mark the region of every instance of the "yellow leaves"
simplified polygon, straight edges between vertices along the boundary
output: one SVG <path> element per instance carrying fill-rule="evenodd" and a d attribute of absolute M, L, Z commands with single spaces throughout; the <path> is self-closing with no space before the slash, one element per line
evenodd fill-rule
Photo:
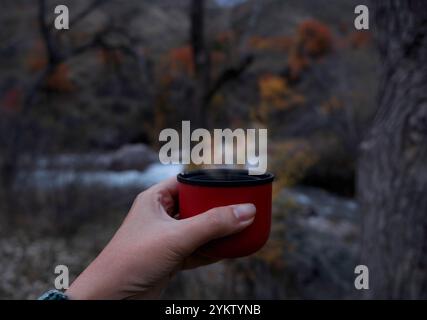
<path fill-rule="evenodd" d="M 250 49 L 262 51 L 265 50 L 278 51 L 282 51 L 286 52 L 291 48 L 294 42 L 293 38 L 289 36 L 282 35 L 280 36 L 268 37 L 254 36 L 250 37 L 248 42 Z"/>
<path fill-rule="evenodd" d="M 289 85 L 286 79 L 276 75 L 270 74 L 266 74 L 259 78 L 258 82 L 260 97 L 260 104 L 256 111 L 252 113 L 252 117 L 265 123 L 268 122 L 269 114 L 275 110 L 286 110 L 298 106 L 303 105 L 305 101 L 304 97 L 293 90 Z"/>
<path fill-rule="evenodd" d="M 266 50 L 271 49 L 271 42 L 270 38 L 260 37 L 258 36 L 254 36 L 249 39 L 249 45 L 251 49 L 262 50 Z"/>
<path fill-rule="evenodd" d="M 308 169 L 314 165 L 318 161 L 318 157 L 309 143 L 302 139 L 293 139 L 282 142 L 274 143 L 272 147 L 270 159 L 272 159 L 270 167 L 272 171 L 276 173 L 276 179 L 273 188 L 274 195 L 284 187 L 293 185 L 303 178 Z"/>
<path fill-rule="evenodd" d="M 218 108 L 223 105 L 224 105 L 225 101 L 225 99 L 224 95 L 220 93 L 217 93 L 213 96 L 211 104 L 216 107 Z"/>
<path fill-rule="evenodd" d="M 263 100 L 274 100 L 281 96 L 284 92 L 288 90 L 288 86 L 286 82 L 283 78 L 270 74 L 268 74 L 261 77 L 259 81 L 260 93 Z"/>

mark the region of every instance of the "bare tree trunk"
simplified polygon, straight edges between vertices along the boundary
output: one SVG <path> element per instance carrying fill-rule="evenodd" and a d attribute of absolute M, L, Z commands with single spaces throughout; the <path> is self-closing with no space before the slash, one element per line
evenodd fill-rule
<path fill-rule="evenodd" d="M 210 87 L 211 69 L 209 50 L 206 48 L 205 37 L 205 0 L 192 0 L 191 3 L 190 16 L 191 24 L 190 35 L 193 54 L 195 74 L 195 90 L 193 98 L 194 100 L 193 104 L 194 110 L 194 119 L 196 126 L 202 127 L 206 127 L 207 123 L 207 109 L 207 102 L 205 98 Z"/>
<path fill-rule="evenodd" d="M 191 116 L 195 127 L 203 127 L 210 128 L 212 124 L 211 122 L 209 108 L 211 100 L 227 83 L 236 79 L 242 75 L 252 64 L 254 60 L 254 56 L 243 49 L 243 43 L 240 51 L 244 52 L 237 63 L 233 65 L 228 65 L 216 78 L 212 78 L 210 51 L 207 45 L 205 33 L 205 0 L 191 0 L 190 13 L 190 41 L 193 53 L 195 76 L 195 85 L 193 97 L 193 108 Z M 253 8 L 259 10 L 260 5 Z M 255 24 L 254 20 L 251 24 Z"/>
<path fill-rule="evenodd" d="M 364 222 L 362 263 L 369 267 L 370 275 L 370 287 L 368 297 L 373 298 L 414 299 L 427 298 L 427 0 L 390 0 L 371 2 L 376 24 L 373 28 L 378 38 L 382 67 L 381 81 L 378 99 L 379 106 L 372 130 L 363 145 L 358 171 L 358 191 L 364 215 Z"/>

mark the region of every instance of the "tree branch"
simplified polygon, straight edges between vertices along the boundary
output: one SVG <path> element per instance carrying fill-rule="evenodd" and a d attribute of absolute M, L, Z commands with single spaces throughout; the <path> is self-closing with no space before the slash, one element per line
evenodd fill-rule
<path fill-rule="evenodd" d="M 103 48 L 107 50 L 118 50 L 130 56 L 136 60 L 139 60 L 139 54 L 129 45 L 122 44 L 116 45 L 108 43 L 105 38 L 108 35 L 114 33 L 118 33 L 126 38 L 130 43 L 136 42 L 139 40 L 126 34 L 125 30 L 113 26 L 109 26 L 104 30 L 94 36 L 92 40 L 82 45 L 75 48 L 67 55 L 66 60 L 67 60 L 76 56 L 84 53 L 95 48 Z"/>
<path fill-rule="evenodd" d="M 92 13 L 94 10 L 108 2 L 112 0 L 95 0 L 84 9 L 76 15 L 70 19 L 70 26 L 74 25 L 78 23 Z"/>
<path fill-rule="evenodd" d="M 255 0 L 252 5 L 251 14 L 250 14 L 246 28 L 243 33 L 240 39 L 240 44 L 238 48 L 238 51 L 242 54 L 247 51 L 248 43 L 248 39 L 249 39 L 252 32 L 253 32 L 257 25 L 262 12 L 263 6 L 263 0 Z"/>
<path fill-rule="evenodd" d="M 48 63 L 53 64 L 57 63 L 61 58 L 59 53 L 56 48 L 55 42 L 52 34 L 50 31 L 51 29 L 47 22 L 46 23 L 45 13 L 47 9 L 46 0 L 38 0 L 38 22 L 42 38 L 45 43 L 46 48 L 48 57 Z"/>
<path fill-rule="evenodd" d="M 213 85 L 205 96 L 205 100 L 208 104 L 210 101 L 217 92 L 220 91 L 223 86 L 230 81 L 236 79 L 251 66 L 254 60 L 253 55 L 247 55 L 242 58 L 240 62 L 235 66 L 225 69 L 221 74 L 216 80 Z"/>
<path fill-rule="evenodd" d="M 193 51 L 196 77 L 201 78 L 205 78 L 207 73 L 209 72 L 208 67 L 209 69 L 209 54 L 208 54 L 205 42 L 204 13 L 204 0 L 192 0 L 190 16 L 191 22 L 190 38 L 191 44 Z"/>

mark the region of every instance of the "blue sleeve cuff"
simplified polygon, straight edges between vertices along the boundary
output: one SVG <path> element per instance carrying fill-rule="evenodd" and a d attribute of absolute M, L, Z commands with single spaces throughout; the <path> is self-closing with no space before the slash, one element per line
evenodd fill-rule
<path fill-rule="evenodd" d="M 67 296 L 63 293 L 57 290 L 49 290 L 38 298 L 38 300 L 69 300 Z"/>

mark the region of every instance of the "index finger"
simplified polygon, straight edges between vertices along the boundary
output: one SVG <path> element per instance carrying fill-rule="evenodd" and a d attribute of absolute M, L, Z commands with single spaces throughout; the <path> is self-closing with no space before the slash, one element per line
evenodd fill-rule
<path fill-rule="evenodd" d="M 177 196 L 178 192 L 178 182 L 176 177 L 171 177 L 159 183 L 152 187 L 154 189 L 157 191 L 165 191 L 167 192 L 173 197 Z"/>

